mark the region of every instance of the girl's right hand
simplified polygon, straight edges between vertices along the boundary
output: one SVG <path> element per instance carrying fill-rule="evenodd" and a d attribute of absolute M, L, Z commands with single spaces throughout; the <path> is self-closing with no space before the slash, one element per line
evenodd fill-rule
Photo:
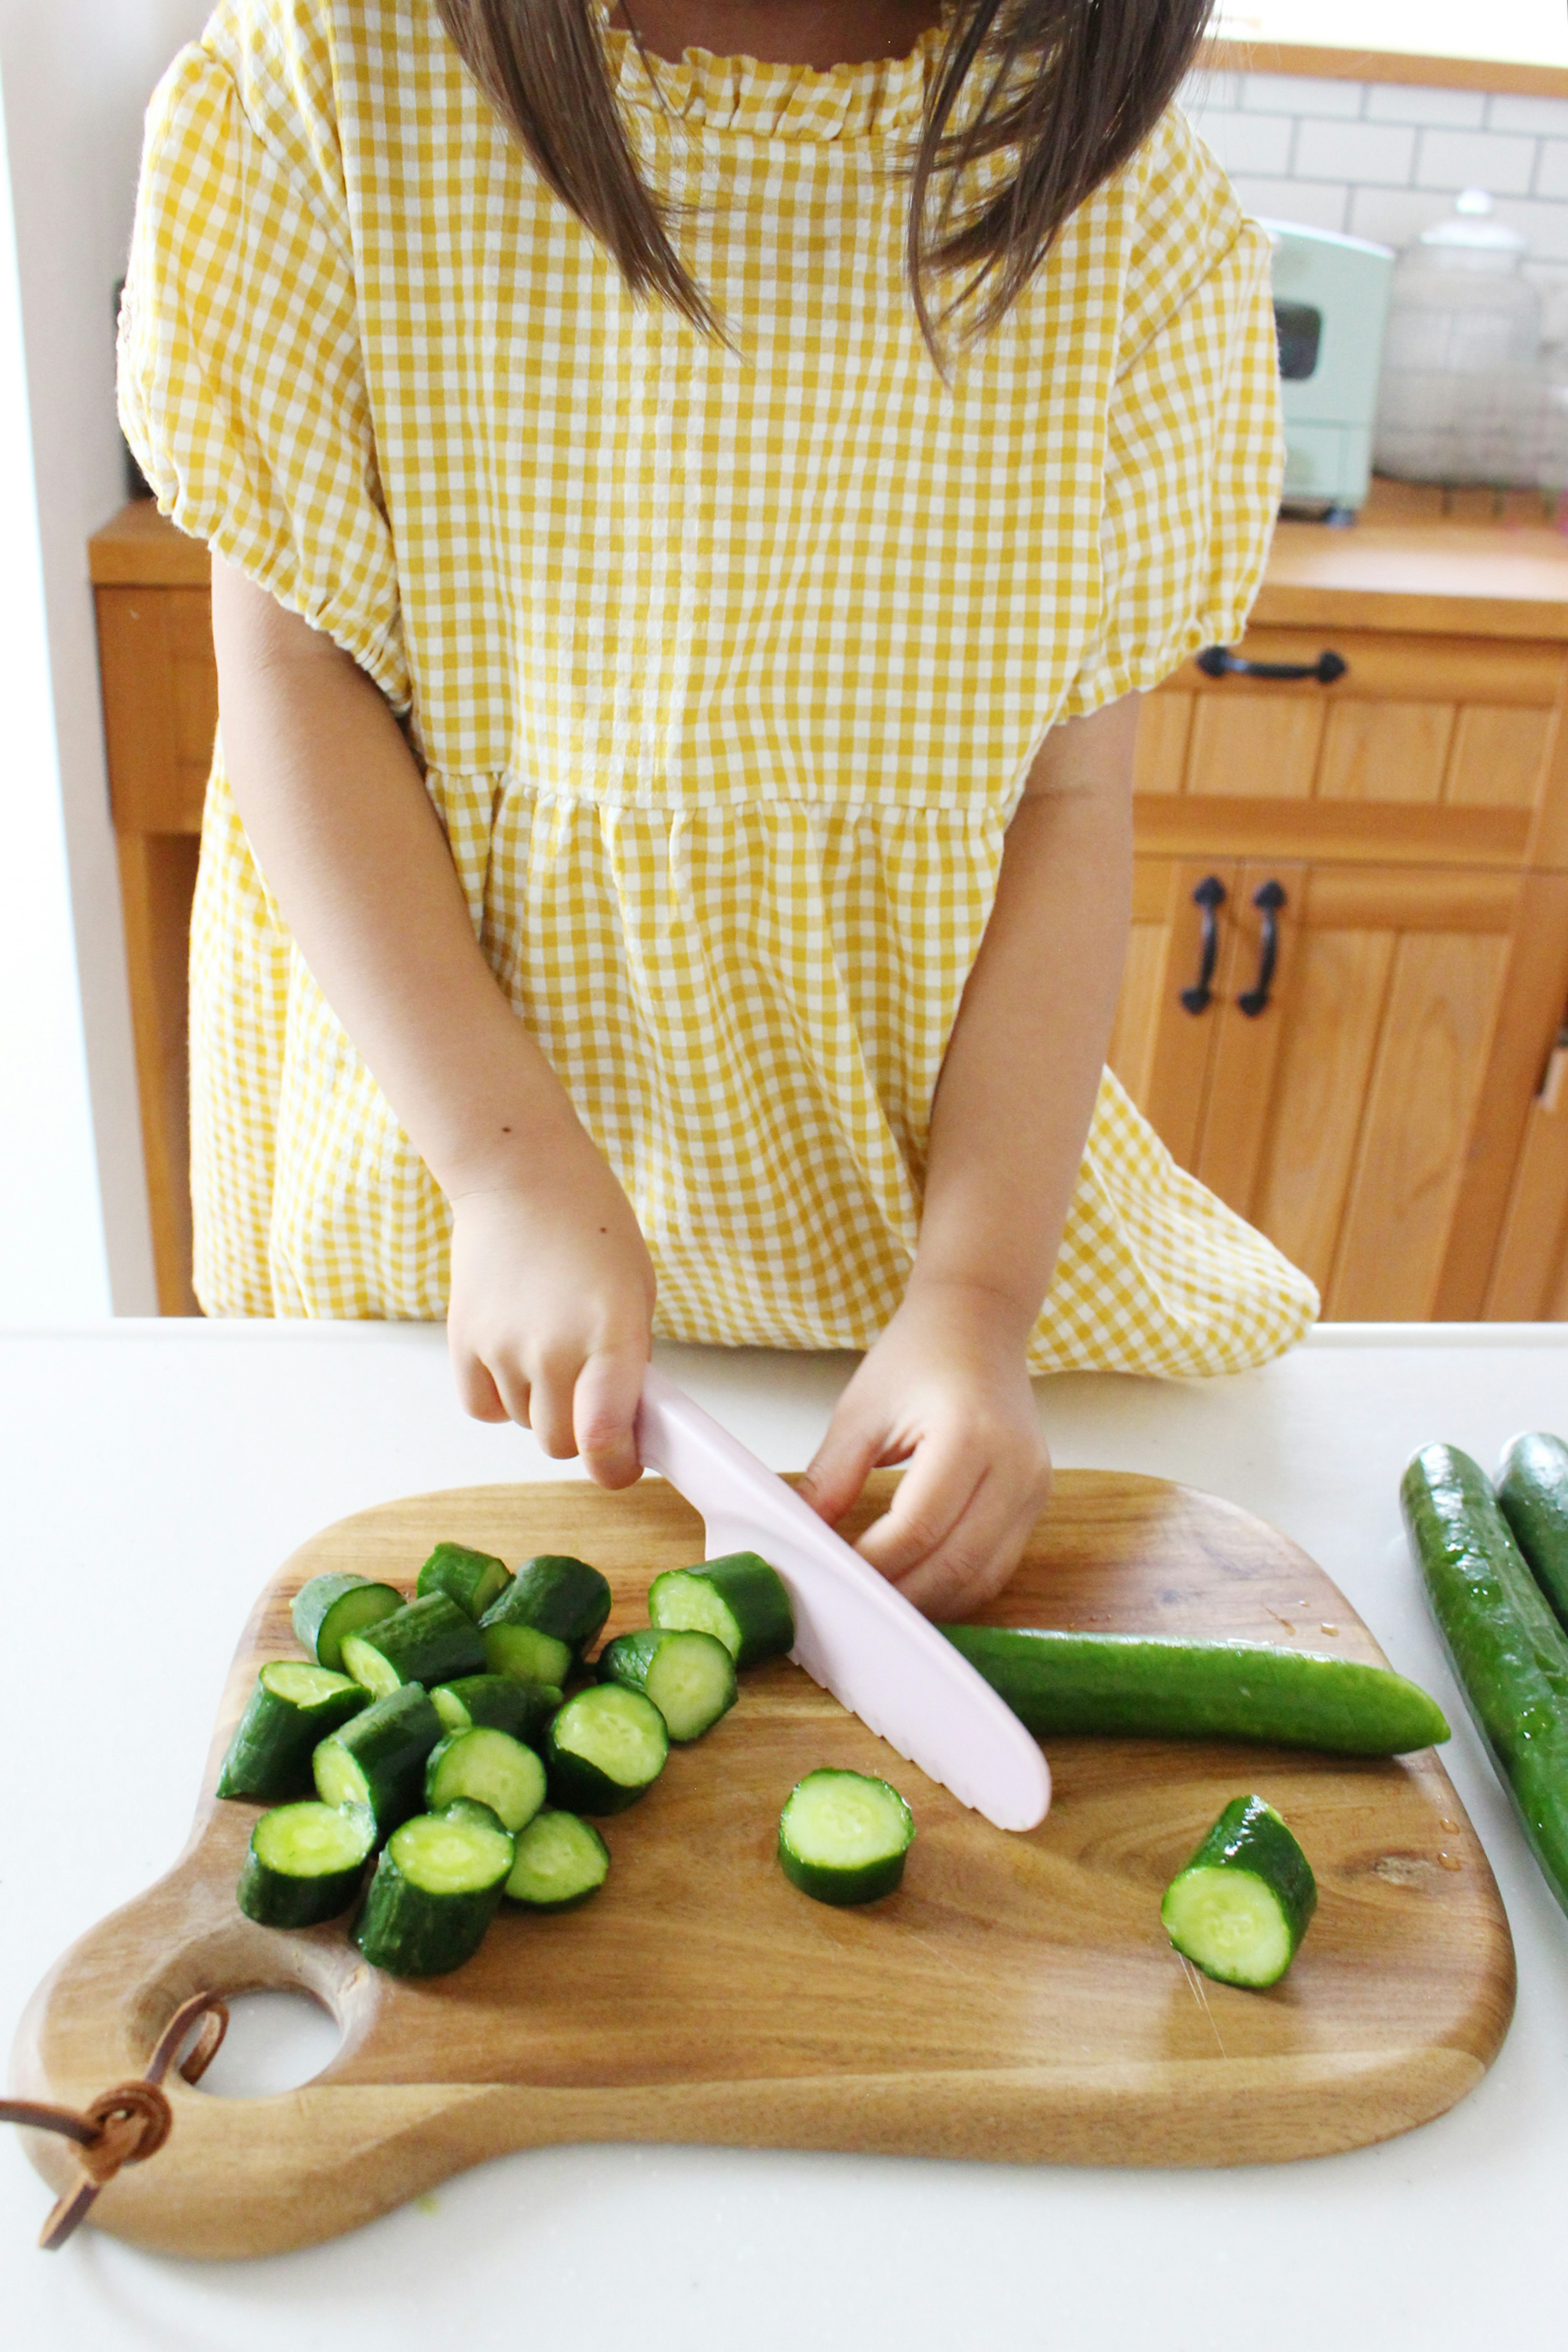
<path fill-rule="evenodd" d="M 632 1428 L 649 1355 L 655 1279 L 649 1254 L 626 1196 L 596 1150 L 590 1145 L 549 1187 L 504 1182 L 461 1192 L 453 1200 L 448 1341 L 459 1394 L 468 1412 L 484 1421 L 511 1420 L 532 1429 L 544 1451 L 555 1459 L 580 1456 L 590 1475 L 604 1487 L 626 1487 L 642 1475 Z"/>

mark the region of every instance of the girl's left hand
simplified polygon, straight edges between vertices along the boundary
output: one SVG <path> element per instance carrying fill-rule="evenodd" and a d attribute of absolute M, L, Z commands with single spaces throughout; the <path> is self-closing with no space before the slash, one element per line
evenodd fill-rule
<path fill-rule="evenodd" d="M 971 1286 L 915 1280 L 897 1312 L 852 1378 L 801 1486 L 802 1496 L 827 1522 L 834 1525 L 858 1496 L 871 1468 L 909 1461 L 893 1506 L 860 1537 L 856 1549 L 926 1615 L 960 1617 L 998 1593 L 1012 1573 L 1051 1491 L 1051 1469 L 1028 1375 L 1025 1350 L 1028 1334 L 1011 1303 Z"/>

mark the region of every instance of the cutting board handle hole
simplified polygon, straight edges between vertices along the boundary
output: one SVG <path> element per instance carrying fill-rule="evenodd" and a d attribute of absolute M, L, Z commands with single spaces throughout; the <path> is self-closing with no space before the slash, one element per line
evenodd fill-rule
<path fill-rule="evenodd" d="M 343 2043 L 343 2029 L 321 2003 L 301 1990 L 268 1990 L 225 1995 L 230 2022 L 223 2044 L 196 2087 L 200 2092 L 224 2098 L 258 2098 L 287 2092 L 312 2081 L 329 2066 Z"/>

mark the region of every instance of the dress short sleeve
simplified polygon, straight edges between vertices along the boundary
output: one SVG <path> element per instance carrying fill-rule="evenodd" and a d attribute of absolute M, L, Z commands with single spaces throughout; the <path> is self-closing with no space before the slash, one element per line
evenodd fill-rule
<path fill-rule="evenodd" d="M 1139 238 L 1132 257 L 1122 345 L 1107 421 L 1100 621 L 1058 716 L 1081 716 L 1130 692 L 1150 689 L 1197 648 L 1239 638 L 1260 580 L 1278 510 L 1284 457 L 1267 236 L 1242 215 L 1218 165 L 1174 109 L 1151 149 Z"/>
<path fill-rule="evenodd" d="M 162 511 L 353 656 L 402 713 L 411 703 L 394 544 L 383 499 L 361 349 L 352 244 L 331 105 L 331 62 L 325 34 L 311 26 L 312 0 L 232 0 L 168 70 L 149 108 L 139 198 L 118 344 L 121 425 Z"/>

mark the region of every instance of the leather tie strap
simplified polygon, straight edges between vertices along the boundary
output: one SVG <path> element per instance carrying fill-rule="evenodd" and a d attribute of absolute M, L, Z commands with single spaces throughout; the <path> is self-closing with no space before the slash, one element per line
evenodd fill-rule
<path fill-rule="evenodd" d="M 177 2068 L 183 2079 L 193 2085 L 206 2070 L 223 2041 L 229 2021 L 225 2004 L 210 1995 L 198 1995 L 177 2009 L 156 2045 L 142 2077 L 105 2092 L 82 2111 L 29 2100 L 0 2099 L 0 2120 L 58 2134 L 73 2142 L 84 2179 L 55 2204 L 37 2242 L 46 2252 L 63 2245 L 86 2216 L 100 2189 L 127 2164 L 145 2161 L 164 2146 L 172 2126 L 172 2109 L 161 2084 L 194 2023 L 200 2027 Z"/>

